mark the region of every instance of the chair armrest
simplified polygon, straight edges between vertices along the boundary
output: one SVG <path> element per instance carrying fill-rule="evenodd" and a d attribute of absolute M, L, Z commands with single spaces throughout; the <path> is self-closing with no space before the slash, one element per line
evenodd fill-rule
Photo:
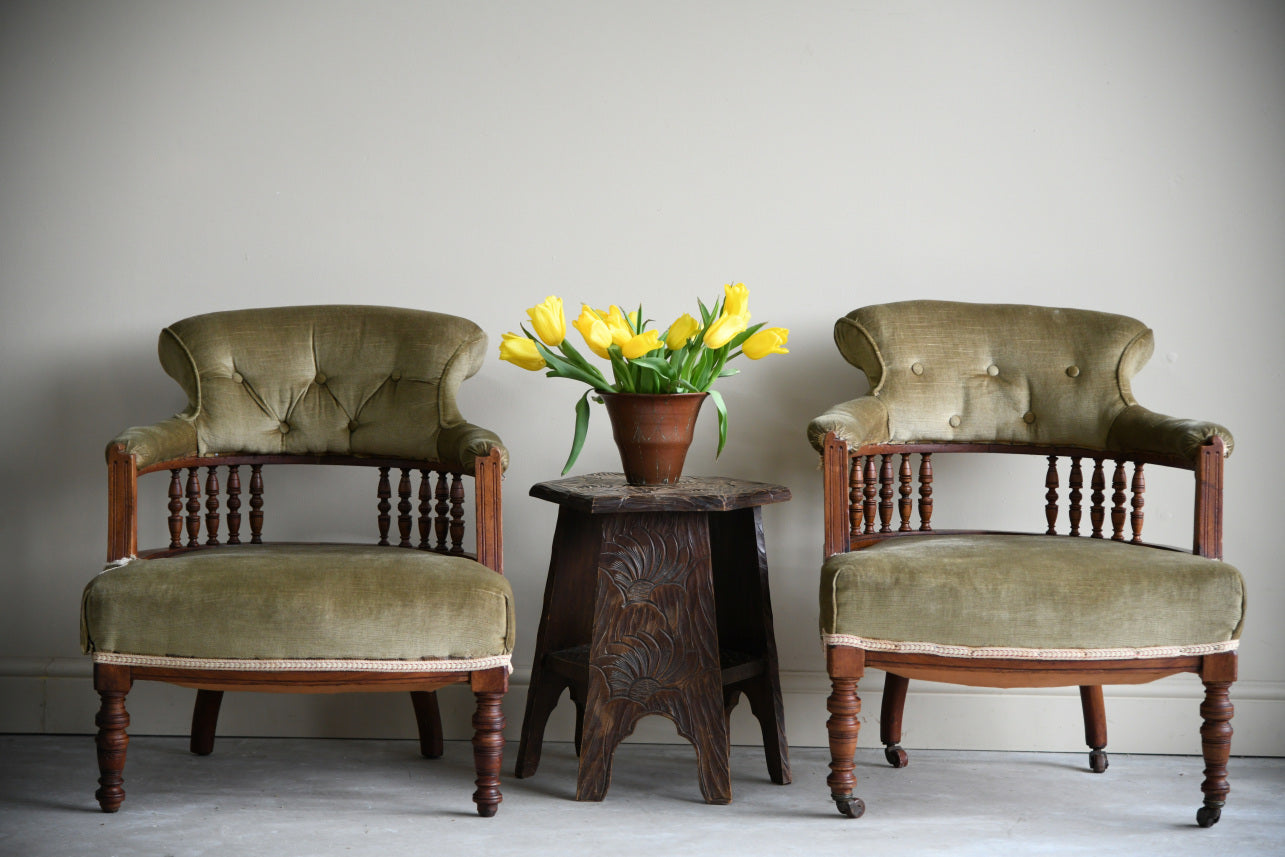
<path fill-rule="evenodd" d="M 120 445 L 126 454 L 134 456 L 137 468 L 141 470 L 165 461 L 193 457 L 199 454 L 196 431 L 192 423 L 179 415 L 156 424 L 127 428 L 109 443 L 108 449 Z"/>
<path fill-rule="evenodd" d="M 878 397 L 868 395 L 856 399 L 834 405 L 825 413 L 811 421 L 808 427 L 808 440 L 818 452 L 823 452 L 826 433 L 832 432 L 851 447 L 858 447 L 866 444 L 887 442 L 890 438 L 886 406 Z"/>
<path fill-rule="evenodd" d="M 509 453 L 498 436 L 489 430 L 465 422 L 442 430 L 438 439 L 438 455 L 443 462 L 458 464 L 467 473 L 475 473 L 475 459 L 488 456 L 492 449 L 499 449 L 502 468 L 507 469 L 509 462 Z"/>
<path fill-rule="evenodd" d="M 1149 452 L 1177 456 L 1192 462 L 1196 461 L 1201 445 L 1214 436 L 1222 437 L 1225 447 L 1225 455 L 1230 455 L 1235 441 L 1230 431 L 1218 423 L 1176 418 L 1156 413 L 1136 404 L 1124 409 L 1115 419 L 1108 433 L 1107 444 L 1110 449 L 1128 452 Z"/>

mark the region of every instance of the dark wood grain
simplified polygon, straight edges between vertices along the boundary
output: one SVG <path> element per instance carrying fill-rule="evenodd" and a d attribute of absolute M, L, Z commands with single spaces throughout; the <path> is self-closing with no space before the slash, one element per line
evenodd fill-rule
<path fill-rule="evenodd" d="M 787 489 L 736 480 L 687 477 L 674 486 L 626 486 L 622 476 L 598 475 L 535 485 L 531 494 L 560 504 L 516 771 L 521 778 L 536 773 L 546 721 L 565 688 L 577 706 L 578 800 L 602 800 L 609 788 L 614 750 L 645 715 L 664 715 L 696 749 L 700 790 L 709 804 L 731 801 L 727 715 L 741 696 L 746 697 L 763 733 L 769 773 L 774 782 L 789 782 L 790 776 L 774 640 L 760 505 L 789 498 Z"/>
<path fill-rule="evenodd" d="M 620 512 L 673 511 L 725 511 L 787 501 L 792 497 L 787 487 L 721 477 L 684 476 L 674 485 L 629 486 L 621 473 L 597 473 L 540 483 L 530 489 L 531 496 L 596 514 Z"/>

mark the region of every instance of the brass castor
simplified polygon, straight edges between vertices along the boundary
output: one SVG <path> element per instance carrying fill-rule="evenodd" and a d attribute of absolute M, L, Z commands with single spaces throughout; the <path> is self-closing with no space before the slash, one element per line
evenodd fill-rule
<path fill-rule="evenodd" d="M 1202 828 L 1210 828 L 1220 820 L 1221 810 L 1221 806 L 1214 806 L 1204 805 L 1197 812 L 1197 825 Z"/>
<path fill-rule="evenodd" d="M 1095 749 L 1090 753 L 1089 760 L 1089 766 L 1091 771 L 1095 773 L 1102 773 L 1106 771 L 1109 765 L 1108 757 L 1105 751 L 1101 749 Z"/>
<path fill-rule="evenodd" d="M 908 764 L 908 755 L 904 749 L 898 744 L 890 744 L 885 747 L 885 757 L 888 763 L 894 768 L 905 768 Z"/>
<path fill-rule="evenodd" d="M 848 818 L 853 819 L 859 818 L 864 814 L 865 806 L 862 799 L 849 795 L 845 796 L 834 796 L 835 803 L 840 814 Z"/>

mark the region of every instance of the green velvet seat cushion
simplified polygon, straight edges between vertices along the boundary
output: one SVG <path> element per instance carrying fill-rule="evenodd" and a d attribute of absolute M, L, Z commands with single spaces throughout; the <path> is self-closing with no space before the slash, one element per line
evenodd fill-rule
<path fill-rule="evenodd" d="M 824 635 L 849 635 L 875 640 L 930 643 L 945 646 L 1056 649 L 1101 649 L 1188 646 L 1222 643 L 1238 638 L 1244 609 L 1243 580 L 1233 565 L 1186 554 L 1098 539 L 1027 535 L 939 535 L 892 538 L 863 549 L 831 556 L 823 566 L 821 585 L 821 630 Z"/>
<path fill-rule="evenodd" d="M 457 659 L 511 654 L 514 641 L 514 608 L 509 581 L 473 560 L 413 549 L 333 544 L 307 545 L 275 544 L 227 546 L 164 558 L 135 561 L 103 572 L 86 585 L 82 609 L 82 642 L 86 651 L 217 659 Z"/>

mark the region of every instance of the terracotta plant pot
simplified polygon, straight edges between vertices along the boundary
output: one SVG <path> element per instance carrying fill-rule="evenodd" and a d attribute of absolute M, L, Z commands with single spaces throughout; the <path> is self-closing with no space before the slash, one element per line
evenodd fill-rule
<path fill-rule="evenodd" d="M 632 485 L 656 485 L 673 484 L 680 478 L 686 454 L 692 441 L 699 410 L 707 397 L 706 393 L 648 394 L 600 393 L 612 424 L 614 438 L 619 449 L 627 482 Z"/>

